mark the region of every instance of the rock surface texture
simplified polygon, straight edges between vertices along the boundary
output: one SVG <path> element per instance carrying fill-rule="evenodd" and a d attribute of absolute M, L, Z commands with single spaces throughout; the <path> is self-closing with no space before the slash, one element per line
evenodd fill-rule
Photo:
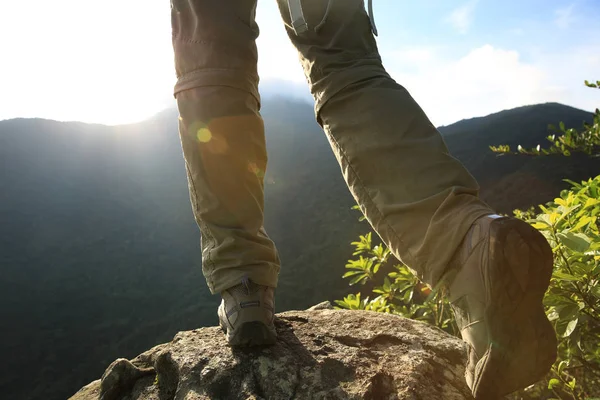
<path fill-rule="evenodd" d="M 322 304 L 306 311 L 294 311 L 278 314 L 276 323 L 279 339 L 275 346 L 243 350 L 229 348 L 219 328 L 205 328 L 179 333 L 171 342 L 157 346 L 131 360 L 119 359 L 110 365 L 101 379 L 90 383 L 74 395 L 71 400 L 126 400 L 275 399 L 446 399 L 472 399 L 463 377 L 466 360 L 466 349 L 462 341 L 426 324 L 392 315 L 363 311 L 349 311 L 328 309 Z"/>

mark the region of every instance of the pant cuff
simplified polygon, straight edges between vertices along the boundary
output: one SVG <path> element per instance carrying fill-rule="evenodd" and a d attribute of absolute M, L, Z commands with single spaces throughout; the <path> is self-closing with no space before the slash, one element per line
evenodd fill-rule
<path fill-rule="evenodd" d="M 221 275 L 218 270 L 213 272 L 207 280 L 210 292 L 213 294 L 217 294 L 234 286 L 239 285 L 244 277 L 248 278 L 253 282 L 259 285 L 276 288 L 278 283 L 279 266 L 262 264 L 260 265 L 252 265 L 241 267 L 235 269 L 226 269 Z"/>
<path fill-rule="evenodd" d="M 259 79 L 258 75 L 250 74 L 246 71 L 231 69 L 200 69 L 181 76 L 178 80 L 174 88 L 174 96 L 176 97 L 179 92 L 199 87 L 210 86 L 226 86 L 231 87 L 245 91 L 253 95 L 260 105 L 260 96 L 258 90 L 258 85 Z"/>

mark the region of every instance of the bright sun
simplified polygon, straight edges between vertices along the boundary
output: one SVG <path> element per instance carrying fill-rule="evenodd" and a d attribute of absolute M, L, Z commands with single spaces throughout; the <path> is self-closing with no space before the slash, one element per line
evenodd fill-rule
<path fill-rule="evenodd" d="M 75 120 L 113 124 L 132 122 L 143 119 L 164 108 L 173 105 L 172 88 L 175 80 L 170 37 L 170 19 L 169 2 L 150 2 L 142 0 L 87 2 L 76 0 L 59 0 L 51 2 L 39 0 L 26 2 L 7 2 L 0 14 L 0 35 L 5 38 L 13 37 L 19 31 L 20 41 L 2 40 L 2 54 L 14 62 L 3 63 L 0 84 L 3 94 L 0 100 L 0 119 L 16 115 L 30 117 L 43 117 L 61 120 Z M 22 29 L 23 19 L 14 17 L 27 15 L 27 25 L 37 29 Z M 14 78 L 27 76 L 27 82 Z M 133 14 L 140 16 L 132 21 Z M 35 14 L 29 11 L 35 7 Z"/>

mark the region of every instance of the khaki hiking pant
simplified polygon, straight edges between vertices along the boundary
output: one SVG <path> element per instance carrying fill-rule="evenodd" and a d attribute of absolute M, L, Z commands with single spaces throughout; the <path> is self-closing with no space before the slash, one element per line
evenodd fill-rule
<path fill-rule="evenodd" d="M 462 164 L 450 155 L 441 136 L 409 93 L 389 76 L 382 65 L 372 30 L 372 25 L 362 0 L 305 0 L 301 2 L 305 26 L 292 25 L 287 0 L 277 0 L 289 38 L 297 50 L 315 103 L 315 116 L 327 136 L 351 192 L 372 226 L 395 256 L 405 263 L 426 283 L 435 286 L 468 229 L 477 218 L 494 212 L 478 198 L 478 185 Z M 259 32 L 255 19 L 256 0 L 171 0 L 173 40 L 177 81 L 174 91 L 180 113 L 179 126 L 193 210 L 202 238 L 203 273 L 213 294 L 238 284 L 245 275 L 258 284 L 276 287 L 280 263 L 276 248 L 263 227 L 263 180 L 267 164 L 264 129 L 259 109 L 256 38 Z"/>

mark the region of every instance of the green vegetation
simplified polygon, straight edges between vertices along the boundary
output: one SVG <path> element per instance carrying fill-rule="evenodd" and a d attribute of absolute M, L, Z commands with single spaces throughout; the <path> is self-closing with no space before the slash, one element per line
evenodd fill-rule
<path fill-rule="evenodd" d="M 459 333 L 453 317 L 449 302 L 446 299 L 441 290 L 432 290 L 415 276 L 406 265 L 400 262 L 392 256 L 388 248 L 382 244 L 372 245 L 372 232 L 365 235 L 361 235 L 358 241 L 351 243 L 356 247 L 353 255 L 359 257 L 348 261 L 346 267 L 349 271 L 342 276 L 350 280 L 350 286 L 359 283 L 365 285 L 373 281 L 380 270 L 388 271 L 383 278 L 382 284 L 371 288 L 373 298 L 361 297 L 361 293 L 350 294 L 342 300 L 336 300 L 336 304 L 341 308 L 352 309 L 359 309 L 398 314 L 404 317 L 420 320 L 433 324 L 454 335 Z"/>
<path fill-rule="evenodd" d="M 598 219 L 600 215 L 600 175 L 579 184 L 572 182 L 573 188 L 563 191 L 559 197 L 545 206 L 540 206 L 541 212 L 536 215 L 530 211 L 522 213 L 521 217 L 526 219 L 545 235 L 553 249 L 555 257 L 555 265 L 550 288 L 544 300 L 548 317 L 554 324 L 559 340 L 559 357 L 548 378 L 548 387 L 561 398 L 585 399 L 589 396 L 600 394 L 600 239 Z"/>
<path fill-rule="evenodd" d="M 552 247 L 554 255 L 554 269 L 549 289 L 544 299 L 544 304 L 549 320 L 553 323 L 559 339 L 558 357 L 549 374 L 540 382 L 512 395 L 512 399 L 568 399 L 583 400 L 600 394 L 600 175 L 579 183 L 568 181 L 573 187 L 561 192 L 559 197 L 535 209 L 531 207 L 528 211 L 514 210 L 515 217 L 527 221 L 544 235 Z M 357 259 L 349 260 L 344 278 L 350 279 L 350 285 L 359 284 L 365 285 L 362 293 L 351 294 L 336 302 L 340 308 L 369 310 L 392 313 L 428 322 L 458 336 L 448 302 L 438 288 L 430 290 L 418 280 L 404 264 L 391 261 L 389 250 L 382 244 L 373 245 L 371 232 L 353 243 Z M 573 152 L 583 152 L 587 154 L 598 154 L 600 141 L 600 111 L 596 110 L 593 124 L 585 123 L 581 131 L 560 125 L 560 135 L 548 137 L 551 143 L 551 148 L 526 150 L 519 146 L 520 153 L 535 155 L 562 154 L 568 156 Z M 494 152 L 509 153 L 510 145 L 491 147 Z M 586 83 L 589 87 L 600 88 L 600 82 L 594 84 Z M 379 287 L 373 282 L 383 282 Z M 383 270 L 383 277 L 376 274 Z"/>

